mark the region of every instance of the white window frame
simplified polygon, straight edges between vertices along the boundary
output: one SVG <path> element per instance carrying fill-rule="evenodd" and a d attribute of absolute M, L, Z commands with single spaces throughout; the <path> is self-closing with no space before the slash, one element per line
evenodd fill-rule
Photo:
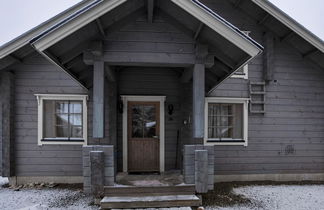
<path fill-rule="evenodd" d="M 231 77 L 232 78 L 247 79 L 248 79 L 248 64 L 244 66 L 243 69 L 243 73 L 242 75 L 238 75 L 234 73 Z M 245 35 L 249 36 L 251 32 L 252 31 L 242 31 Z"/>
<path fill-rule="evenodd" d="M 88 96 L 86 95 L 78 95 L 58 94 L 34 94 L 37 98 L 38 106 L 38 144 L 39 146 L 47 144 L 52 145 L 87 145 L 87 104 Z M 56 140 L 50 141 L 43 141 L 43 110 L 44 100 L 61 100 L 78 101 L 82 101 L 83 103 L 83 117 L 82 115 L 83 121 L 83 138 L 82 136 L 83 141 L 74 142 L 72 141 L 54 141 Z"/>
<path fill-rule="evenodd" d="M 244 66 L 243 69 L 243 74 L 239 75 L 240 74 L 235 74 L 235 73 L 230 77 L 232 78 L 247 79 L 248 79 L 248 64 Z"/>
<path fill-rule="evenodd" d="M 205 127 L 204 144 L 207 145 L 239 145 L 248 146 L 248 104 L 250 99 L 248 98 L 230 98 L 210 97 L 206 97 L 205 100 Z M 243 138 L 244 142 L 215 142 L 210 142 L 210 140 L 219 140 L 217 139 L 209 139 L 208 136 L 208 104 L 210 103 L 214 103 L 235 104 L 242 104 L 243 106 Z"/>

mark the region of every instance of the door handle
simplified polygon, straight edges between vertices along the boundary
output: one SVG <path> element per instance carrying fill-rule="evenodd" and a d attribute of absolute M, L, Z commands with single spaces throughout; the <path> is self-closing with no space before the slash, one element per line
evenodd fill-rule
<path fill-rule="evenodd" d="M 153 138 L 158 139 L 160 137 L 158 136 L 153 136 Z"/>

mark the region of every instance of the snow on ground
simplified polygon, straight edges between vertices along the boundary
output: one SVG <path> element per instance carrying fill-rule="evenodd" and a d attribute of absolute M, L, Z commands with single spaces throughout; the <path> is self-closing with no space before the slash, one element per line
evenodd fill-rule
<path fill-rule="evenodd" d="M 247 210 L 254 209 L 277 210 L 320 210 L 324 209 L 324 185 L 306 185 L 302 186 L 296 185 L 281 185 L 277 186 L 250 186 L 235 188 L 234 193 L 243 195 L 253 201 L 251 206 L 243 206 L 225 207 L 227 208 L 219 207 L 210 207 L 206 209 L 232 210 Z"/>
<path fill-rule="evenodd" d="M 5 178 L 0 176 L 0 187 L 4 185 L 9 183 L 8 178 Z"/>
<path fill-rule="evenodd" d="M 12 209 L 20 210 L 45 210 L 49 209 L 54 210 L 78 210 L 82 209 L 89 210 L 97 210 L 99 207 L 88 205 L 91 203 L 92 199 L 86 196 L 81 192 L 77 190 L 73 190 L 53 188 L 44 188 L 40 190 L 34 189 L 21 189 L 18 191 L 14 191 L 13 189 L 5 188 L 0 187 L 0 210 L 14 210 Z M 0 178 L 1 183 L 8 181 Z"/>

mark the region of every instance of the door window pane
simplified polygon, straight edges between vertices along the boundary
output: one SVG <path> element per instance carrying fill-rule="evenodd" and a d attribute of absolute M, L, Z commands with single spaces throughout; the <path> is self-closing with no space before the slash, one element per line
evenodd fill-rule
<path fill-rule="evenodd" d="M 131 109 L 132 111 L 131 115 L 132 119 L 132 129 L 131 136 L 134 138 L 152 138 L 157 135 L 156 134 L 156 109 L 154 105 L 132 105 Z"/>

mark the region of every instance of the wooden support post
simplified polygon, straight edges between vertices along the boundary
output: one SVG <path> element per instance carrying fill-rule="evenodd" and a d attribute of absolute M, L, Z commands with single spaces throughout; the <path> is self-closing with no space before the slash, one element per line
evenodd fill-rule
<path fill-rule="evenodd" d="M 90 180 L 91 184 L 90 186 L 92 195 L 98 198 L 102 196 L 103 190 L 105 183 L 105 177 L 104 168 L 105 170 L 104 152 L 102 151 L 90 151 Z"/>
<path fill-rule="evenodd" d="M 265 47 L 263 55 L 263 60 L 264 80 L 269 81 L 273 80 L 274 62 L 274 37 L 272 33 L 270 32 L 266 32 L 263 37 L 264 47 Z"/>
<path fill-rule="evenodd" d="M 14 132 L 13 134 L 14 121 L 14 74 L 10 72 L 2 72 L 0 75 L 0 89 L 1 113 L 0 111 L 1 116 L 0 118 L 1 120 L 0 124 L 1 128 L 1 132 L 0 141 L 2 150 L 0 153 L 3 156 L 0 158 L 2 167 L 2 176 L 7 177 L 13 176 L 15 167 L 14 166 Z"/>
<path fill-rule="evenodd" d="M 104 80 L 105 76 L 104 69 L 105 71 L 104 63 L 102 60 L 98 59 L 94 61 L 93 82 L 93 138 L 104 138 L 104 99 L 105 95 L 104 86 Z"/>
<path fill-rule="evenodd" d="M 154 7 L 154 0 L 147 0 L 147 4 L 148 16 L 148 21 L 149 23 L 153 23 Z"/>
<path fill-rule="evenodd" d="M 208 151 L 206 150 L 195 150 L 195 182 L 196 192 L 199 193 L 207 193 L 208 191 Z"/>
<path fill-rule="evenodd" d="M 193 138 L 194 142 L 198 144 L 202 144 L 203 143 L 204 133 L 204 120 L 205 98 L 205 61 L 206 57 L 208 54 L 208 47 L 205 45 L 197 45 L 196 48 L 196 63 L 193 67 Z"/>

